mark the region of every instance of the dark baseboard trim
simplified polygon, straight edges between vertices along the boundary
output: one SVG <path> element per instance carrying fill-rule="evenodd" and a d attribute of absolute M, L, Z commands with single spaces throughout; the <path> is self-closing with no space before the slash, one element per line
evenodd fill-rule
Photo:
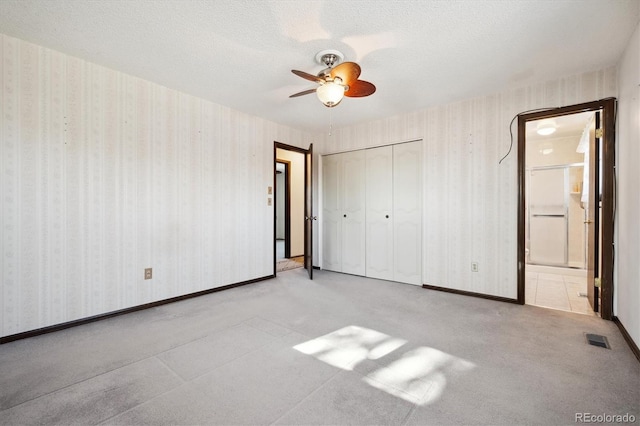
<path fill-rule="evenodd" d="M 319 270 L 322 269 L 318 266 L 313 266 L 313 269 L 315 270 Z"/>
<path fill-rule="evenodd" d="M 179 296 L 135 306 L 123 309 L 63 323 L 28 331 L 6 336 L 0 338 L 0 344 L 2 344 L 63 330 L 69 328 L 134 312 L 176 302 L 217 292 L 270 279 L 275 277 L 275 275 L 269 275 L 263 277 L 213 288 Z"/>
<path fill-rule="evenodd" d="M 511 303 L 515 304 L 519 304 L 517 299 L 514 299 L 497 296 L 483 294 L 481 293 L 472 292 L 460 290 L 447 288 L 425 284 L 421 286 L 426 289 L 439 291 L 451 293 L 461 295 L 474 297 L 503 302 Z"/>
<path fill-rule="evenodd" d="M 612 320 L 618 327 L 625 340 L 629 346 L 631 350 L 640 362 L 640 349 L 636 343 L 632 338 L 617 316 L 612 316 Z"/>

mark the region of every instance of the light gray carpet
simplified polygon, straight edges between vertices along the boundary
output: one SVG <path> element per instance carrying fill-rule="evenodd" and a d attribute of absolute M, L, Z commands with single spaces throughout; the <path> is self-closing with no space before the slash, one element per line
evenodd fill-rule
<path fill-rule="evenodd" d="M 308 280 L 304 268 L 280 273 L 275 279 L 0 346 L 0 424 L 26 424 L 382 424 L 399 425 L 452 424 L 575 424 L 576 413 L 635 415 L 637 424 L 640 414 L 640 365 L 613 323 L 584 315 L 509 304 L 427 290 L 418 287 L 315 270 L 313 282 Z M 607 335 L 612 350 L 586 345 L 585 332 Z"/>

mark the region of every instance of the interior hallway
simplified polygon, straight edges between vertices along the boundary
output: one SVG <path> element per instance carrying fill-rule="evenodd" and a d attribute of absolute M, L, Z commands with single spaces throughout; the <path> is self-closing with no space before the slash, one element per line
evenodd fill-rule
<path fill-rule="evenodd" d="M 419 287 L 317 270 L 311 282 L 302 268 L 279 273 L 277 278 L 0 346 L 0 424 L 383 424 L 400 425 L 449 424 L 573 424 L 576 412 L 640 415 L 640 365 L 614 323 L 595 317 L 426 290 Z M 606 334 L 612 350 L 587 345 L 584 333 Z"/>
<path fill-rule="evenodd" d="M 280 272 L 293 269 L 300 268 L 304 267 L 304 256 L 300 256 L 289 258 L 285 258 L 285 241 L 278 239 L 276 242 L 276 272 Z"/>

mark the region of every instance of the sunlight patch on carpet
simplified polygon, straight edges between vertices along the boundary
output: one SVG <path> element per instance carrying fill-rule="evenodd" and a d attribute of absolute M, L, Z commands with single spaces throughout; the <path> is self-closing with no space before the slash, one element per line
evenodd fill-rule
<path fill-rule="evenodd" d="M 386 364 L 377 362 L 378 368 L 363 377 L 363 381 L 369 385 L 394 396 L 418 405 L 426 405 L 437 401 L 443 393 L 450 378 L 473 370 L 476 364 L 434 348 L 421 346 L 407 351 L 399 358 Z M 352 372 L 359 363 L 367 360 L 378 360 L 408 344 L 407 340 L 396 338 L 372 329 L 352 325 L 297 345 L 293 348 L 335 367 Z"/>

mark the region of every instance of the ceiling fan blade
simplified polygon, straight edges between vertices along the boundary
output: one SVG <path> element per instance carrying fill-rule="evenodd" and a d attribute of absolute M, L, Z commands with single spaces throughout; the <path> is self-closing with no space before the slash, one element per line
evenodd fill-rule
<path fill-rule="evenodd" d="M 316 88 L 312 89 L 311 89 L 296 93 L 289 96 L 289 98 L 292 98 L 301 96 L 309 94 L 314 93 L 316 92 Z"/>
<path fill-rule="evenodd" d="M 368 96 L 372 94 L 376 91 L 376 87 L 372 83 L 362 80 L 357 80 L 349 85 L 349 89 L 343 94 L 348 97 L 363 97 Z"/>
<path fill-rule="evenodd" d="M 359 65 L 353 62 L 344 62 L 331 69 L 330 75 L 334 80 L 337 76 L 342 80 L 343 84 L 350 85 L 357 80 L 361 72 L 361 69 Z"/>
<path fill-rule="evenodd" d="M 317 83 L 321 83 L 325 81 L 319 77 L 302 71 L 296 70 L 291 70 L 294 74 L 307 80 L 312 81 Z"/>

